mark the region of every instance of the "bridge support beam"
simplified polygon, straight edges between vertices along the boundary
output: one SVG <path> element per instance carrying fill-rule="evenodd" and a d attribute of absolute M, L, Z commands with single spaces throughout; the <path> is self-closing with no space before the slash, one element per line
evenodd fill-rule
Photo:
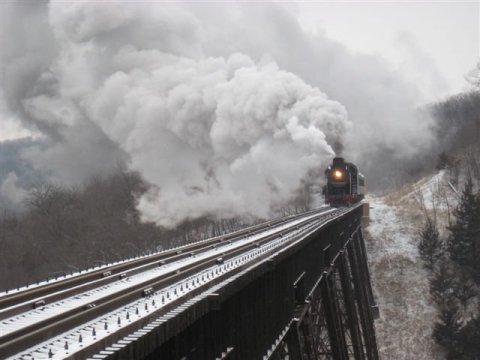
<path fill-rule="evenodd" d="M 191 300 L 188 305 L 158 321 L 160 325 L 150 328 L 144 337 L 152 340 L 135 342 L 115 352 L 112 358 L 117 359 L 137 358 L 141 359 L 202 360 L 218 359 L 239 360 L 307 360 L 336 359 L 379 360 L 375 335 L 374 318 L 374 302 L 361 229 L 362 207 L 357 207 L 320 228 L 302 240 L 266 259 L 216 287 L 215 295 Z M 157 345 L 152 350 L 152 341 Z"/>
<path fill-rule="evenodd" d="M 281 360 L 287 359 L 300 360 L 335 359 L 379 360 L 374 327 L 373 295 L 369 280 L 369 275 L 365 256 L 363 238 L 359 228 L 348 241 L 332 262 L 330 267 L 322 274 L 303 305 L 298 305 L 296 317 L 289 328 L 284 340 L 278 343 L 273 351 L 263 358 Z"/>

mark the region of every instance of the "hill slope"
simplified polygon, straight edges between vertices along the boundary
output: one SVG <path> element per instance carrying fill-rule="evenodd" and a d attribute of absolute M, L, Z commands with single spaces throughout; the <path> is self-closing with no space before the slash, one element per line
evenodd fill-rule
<path fill-rule="evenodd" d="M 434 206 L 440 229 L 444 228 L 448 219 L 448 210 L 455 202 L 455 194 L 449 188 L 444 171 L 433 176 L 425 178 L 414 184 L 406 186 L 396 192 L 383 197 L 370 197 L 370 224 L 365 230 L 369 262 L 376 299 L 380 308 L 380 319 L 376 321 L 376 325 L 379 348 L 383 360 L 440 359 L 444 357 L 440 348 L 431 337 L 433 325 L 437 318 L 437 310 L 429 292 L 429 281 L 430 272 L 424 269 L 418 252 L 419 230 L 423 222 L 425 212 L 432 214 Z"/>

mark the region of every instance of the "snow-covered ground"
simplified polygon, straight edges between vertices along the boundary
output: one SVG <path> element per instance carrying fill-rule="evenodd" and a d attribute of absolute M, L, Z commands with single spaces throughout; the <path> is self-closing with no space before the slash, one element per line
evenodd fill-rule
<path fill-rule="evenodd" d="M 448 209 L 455 203 L 455 193 L 449 189 L 443 171 L 434 176 L 423 179 L 415 184 L 407 186 L 387 196 L 381 197 L 370 197 L 370 223 L 365 232 L 371 273 L 375 296 L 380 309 L 380 319 L 376 320 L 377 337 L 380 354 L 383 360 L 423 360 L 442 359 L 443 355 L 441 350 L 435 343 L 431 336 L 433 325 L 437 318 L 437 310 L 430 296 L 428 279 L 431 273 L 424 269 L 417 248 L 420 228 L 426 211 L 432 216 L 433 203 L 437 208 L 436 212 L 440 228 L 446 223 Z"/>

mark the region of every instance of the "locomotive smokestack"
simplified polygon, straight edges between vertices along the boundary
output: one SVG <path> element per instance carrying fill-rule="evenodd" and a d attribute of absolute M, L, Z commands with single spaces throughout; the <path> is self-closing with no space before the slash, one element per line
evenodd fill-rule
<path fill-rule="evenodd" d="M 332 147 L 334 151 L 337 156 L 343 156 L 344 146 L 340 139 L 335 139 L 332 143 Z"/>
<path fill-rule="evenodd" d="M 338 167 L 343 166 L 345 165 L 345 161 L 343 157 L 335 157 L 333 160 L 333 167 Z"/>

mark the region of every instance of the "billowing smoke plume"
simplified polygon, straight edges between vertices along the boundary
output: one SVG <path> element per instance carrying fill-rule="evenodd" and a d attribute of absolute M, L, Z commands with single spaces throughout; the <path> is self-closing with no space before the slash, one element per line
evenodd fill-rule
<path fill-rule="evenodd" d="M 63 92 L 60 82 L 74 80 L 71 75 L 68 79 L 60 73 L 57 79 L 55 73 L 58 64 L 61 45 L 54 36 L 53 27 L 49 20 L 49 7 L 46 1 L 1 2 L 0 5 L 0 74 L 0 130 L 5 132 L 21 123 L 22 131 L 13 131 L 13 137 L 30 133 L 34 137 L 34 141 L 17 140 L 16 144 L 11 142 L 5 145 L 2 150 L 15 149 L 17 151 L 1 151 L 0 156 L 2 167 L 0 182 L 12 171 L 17 175 L 20 186 L 31 187 L 45 180 L 70 185 L 80 184 L 92 176 L 99 176 L 110 173 L 117 165 L 125 159 L 125 155 L 118 146 L 102 133 L 98 127 L 81 113 L 81 108 L 75 106 Z M 83 74 L 75 73 L 79 81 L 89 75 L 87 70 Z M 71 69 L 78 72 L 80 68 Z M 17 156 L 16 162 L 12 156 Z M 38 174 L 36 178 L 31 174 Z M 26 168 L 26 163 L 31 167 Z"/>
<path fill-rule="evenodd" d="M 403 182 L 406 174 L 420 154 L 429 148 L 433 140 L 431 131 L 432 121 L 427 114 L 419 112 L 418 108 L 427 101 L 415 84 L 419 78 L 408 78 L 402 69 L 397 69 L 380 57 L 351 52 L 341 44 L 330 40 L 323 35 L 309 35 L 304 32 L 290 9 L 269 4 L 247 4 L 237 7 L 216 4 L 204 5 L 191 8 L 203 25 L 205 38 L 211 39 L 203 47 L 210 53 L 223 56 L 234 51 L 241 51 L 256 59 L 268 52 L 281 68 L 296 74 L 344 105 L 353 124 L 344 138 L 344 156 L 358 164 L 367 177 L 370 189 L 380 189 Z M 434 70 L 434 60 L 427 61 L 424 55 L 417 66 L 423 67 L 423 76 L 439 77 Z M 437 78 L 428 82 L 438 84 L 441 80 Z M 211 17 L 212 11 L 223 15 Z M 417 51 L 411 55 L 419 59 Z"/>
<path fill-rule="evenodd" d="M 345 109 L 291 73 L 280 71 L 273 62 L 256 65 L 247 56 L 235 54 L 228 58 L 209 58 L 199 61 L 175 57 L 157 51 L 148 53 L 127 47 L 114 55 L 118 70 L 106 78 L 98 90 L 81 95 L 86 114 L 129 154 L 132 168 L 139 171 L 154 187 L 150 193 L 140 199 L 139 207 L 146 219 L 165 225 L 181 220 L 185 217 L 217 212 L 227 215 L 247 213 L 266 217 L 272 202 L 287 200 L 308 171 L 326 162 L 334 153 L 329 143 L 338 141 L 347 125 Z"/>
<path fill-rule="evenodd" d="M 180 9 L 159 7 L 139 8 L 132 4 L 112 5 L 92 2 L 50 3 L 49 19 L 57 47 L 50 66 L 36 79 L 35 90 L 22 98 L 21 107 L 27 119 L 44 129 L 49 129 L 62 140 L 43 148 L 30 148 L 23 153 L 34 165 L 50 169 L 53 174 L 61 174 L 68 168 L 62 180 L 71 182 L 85 173 L 77 154 L 94 141 L 98 155 L 88 154 L 89 162 L 101 166 L 114 156 L 98 146 L 104 135 L 128 155 L 130 168 L 140 172 L 152 186 L 151 190 L 139 200 L 139 208 L 146 219 L 168 227 L 186 218 L 219 212 L 224 216 L 243 214 L 267 216 L 272 204 L 288 200 L 308 171 L 325 164 L 334 154 L 331 144 L 339 143 L 348 125 L 345 108 L 291 73 L 280 70 L 273 61 L 266 59 L 256 63 L 247 55 L 236 53 L 226 57 L 208 57 L 201 54 L 197 33 L 201 33 L 193 16 Z M 71 166 L 58 159 L 59 152 L 72 161 Z M 102 130 L 103 135 L 97 135 L 96 127 Z"/>
<path fill-rule="evenodd" d="M 419 124 L 413 114 L 417 93 L 381 62 L 373 58 L 350 54 L 339 44 L 303 33 L 291 13 L 283 6 L 272 4 L 229 4 L 194 5 L 126 2 L 53 1 L 48 4 L 35 2 L 4 6 L 9 19 L 17 19 L 4 26 L 0 45 L 5 50 L 0 60 L 3 75 L 1 116 L 15 119 L 37 136 L 36 141 L 22 150 L 21 158 L 50 180 L 73 184 L 81 183 L 90 176 L 108 173 L 121 161 L 127 160 L 130 168 L 138 171 L 153 187 L 137 202 L 144 218 L 170 227 L 185 218 L 217 213 L 225 216 L 248 213 L 265 217 L 273 204 L 287 200 L 309 170 L 323 168 L 335 153 L 346 143 L 345 153 L 360 160 L 381 154 L 393 154 L 397 158 L 411 156 L 419 145 L 425 143 L 425 124 Z M 3 190 L 13 189 L 19 194 L 16 175 L 10 173 Z M 370 169 L 379 169 L 378 162 L 362 161 Z M 14 38 L 17 28 L 23 29 Z"/>

